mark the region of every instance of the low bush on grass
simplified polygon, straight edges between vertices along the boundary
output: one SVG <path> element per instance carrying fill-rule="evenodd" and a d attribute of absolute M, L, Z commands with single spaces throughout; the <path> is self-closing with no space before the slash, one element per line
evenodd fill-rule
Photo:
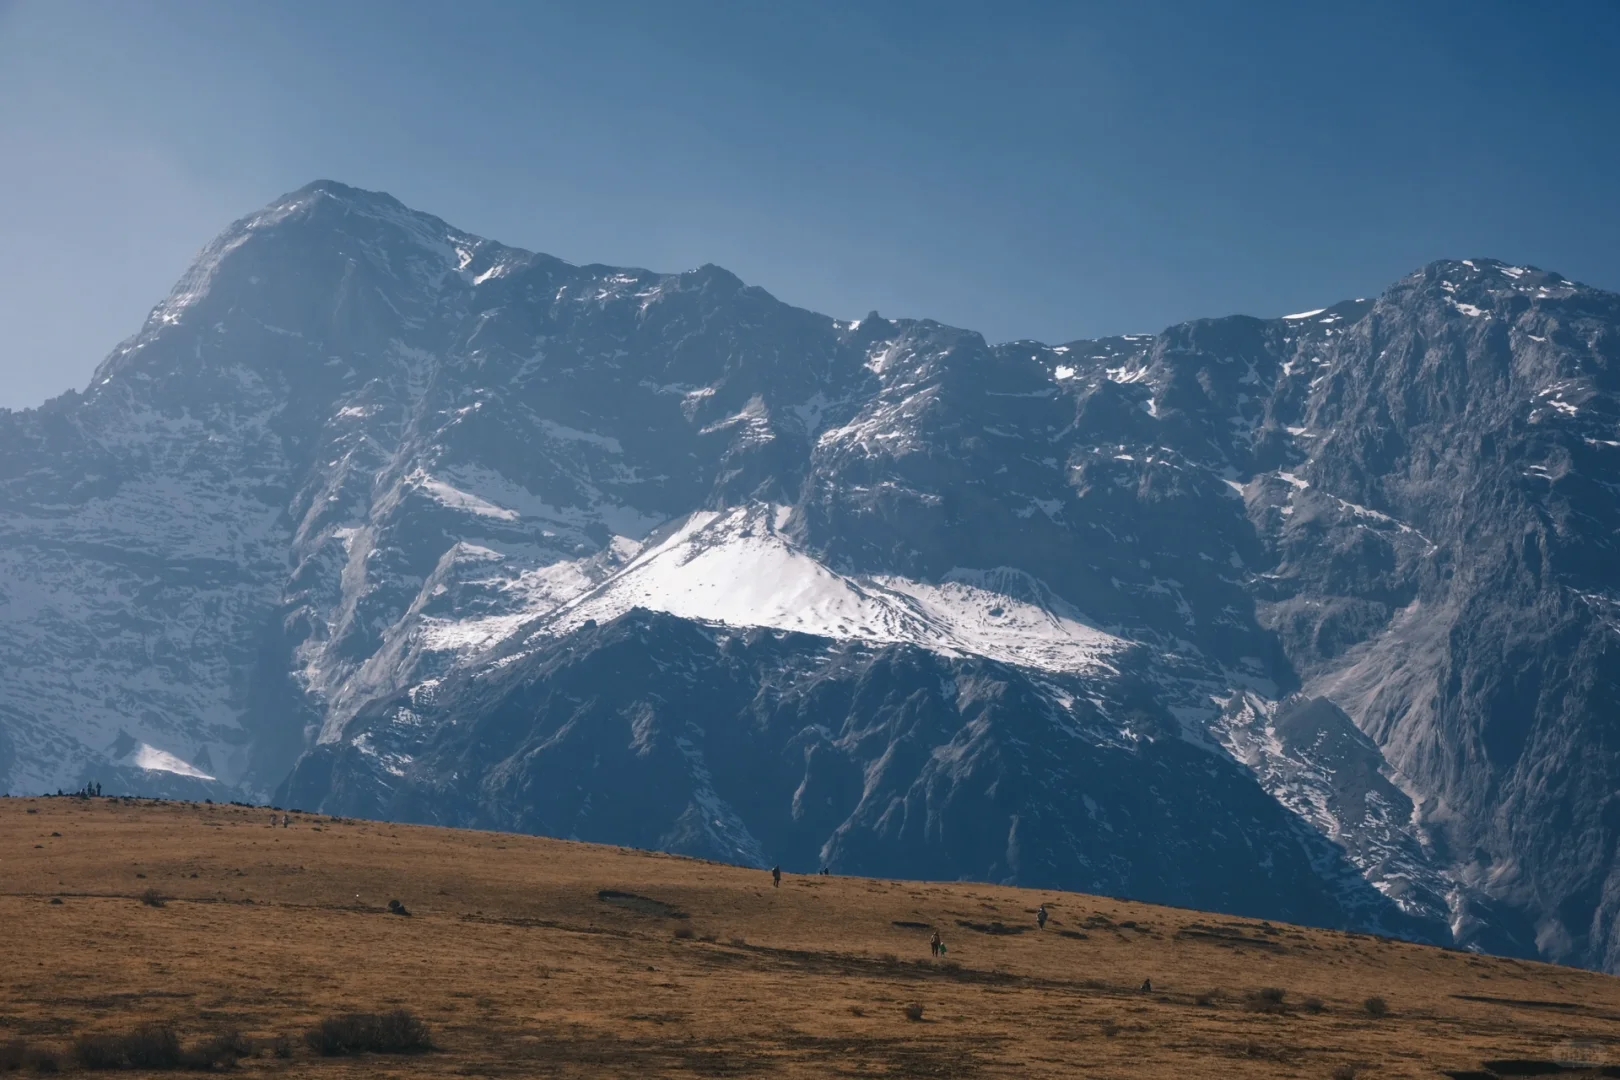
<path fill-rule="evenodd" d="M 316 1027 L 306 1033 L 305 1042 L 315 1053 L 328 1057 L 372 1053 L 412 1054 L 431 1051 L 434 1047 L 428 1026 L 407 1010 L 396 1010 L 383 1014 L 350 1013 L 326 1018 Z"/>
<path fill-rule="evenodd" d="M 17 1039 L 0 1044 L 0 1072 L 11 1072 L 20 1070 L 23 1066 L 24 1060 L 29 1048 L 23 1040 Z"/>
<path fill-rule="evenodd" d="M 189 1047 L 183 1046 L 173 1028 L 160 1024 L 147 1024 L 125 1033 L 101 1033 L 82 1036 L 75 1043 L 73 1056 L 82 1069 L 94 1071 L 133 1070 L 150 1071 L 169 1070 L 208 1071 L 233 1068 L 239 1059 L 252 1055 L 252 1046 L 237 1032 L 229 1032 L 205 1038 Z"/>
<path fill-rule="evenodd" d="M 0 1044 L 0 1073 L 29 1072 L 40 1074 L 53 1074 L 60 1071 L 61 1065 L 57 1054 L 53 1051 L 30 1046 L 23 1040 L 17 1039 Z"/>
<path fill-rule="evenodd" d="M 230 1031 L 206 1038 L 181 1052 L 181 1068 L 198 1071 L 233 1068 L 240 1059 L 253 1056 L 254 1046 L 238 1032 Z"/>
<path fill-rule="evenodd" d="M 1386 1001 L 1382 997 L 1374 996 L 1366 999 L 1363 1004 L 1363 1008 L 1368 1016 L 1377 1019 L 1387 1016 L 1390 1011 Z"/>
<path fill-rule="evenodd" d="M 1279 1014 L 1287 1011 L 1286 998 L 1286 991 L 1276 987 L 1266 987 L 1249 993 L 1245 999 L 1245 1007 L 1250 1011 L 1271 1014 Z"/>
<path fill-rule="evenodd" d="M 147 906 L 155 908 L 163 908 L 166 904 L 166 899 L 154 888 L 148 888 L 139 897 L 141 903 Z"/>
<path fill-rule="evenodd" d="M 79 1037 L 74 1046 L 73 1054 L 80 1067 L 89 1070 L 119 1070 L 128 1069 L 167 1070 L 176 1068 L 180 1065 L 181 1043 L 173 1029 L 162 1025 L 144 1025 L 130 1032 L 89 1034 Z"/>
<path fill-rule="evenodd" d="M 913 1022 L 921 1022 L 924 1018 L 924 1006 L 919 1003 L 909 1003 L 904 1008 L 904 1014 L 907 1020 Z"/>

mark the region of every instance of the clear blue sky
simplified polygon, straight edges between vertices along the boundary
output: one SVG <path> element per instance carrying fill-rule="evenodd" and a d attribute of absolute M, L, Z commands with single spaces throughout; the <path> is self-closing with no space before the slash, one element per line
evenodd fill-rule
<path fill-rule="evenodd" d="M 1015 3 L 752 0 L 748 2 L 479 3 L 0 0 L 0 405 L 25 406 L 86 382 L 92 368 L 166 292 L 198 248 L 233 219 L 318 177 L 381 190 L 480 234 L 569 259 L 677 270 L 716 261 L 787 301 L 845 317 L 867 312 L 940 318 L 1001 340 L 1151 331 L 1185 318 L 1241 312 L 1271 316 L 1373 292 L 1434 257 L 1492 256 L 1544 266 L 1597 285 L 1620 289 L 1620 2 L 1218 0 Z"/>

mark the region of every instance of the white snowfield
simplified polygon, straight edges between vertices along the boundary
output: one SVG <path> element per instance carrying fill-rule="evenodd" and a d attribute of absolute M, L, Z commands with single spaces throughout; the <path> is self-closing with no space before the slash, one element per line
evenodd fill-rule
<path fill-rule="evenodd" d="M 127 758 L 127 763 L 146 770 L 164 772 L 201 780 L 214 780 L 215 778 L 173 754 L 143 743 Z"/>
<path fill-rule="evenodd" d="M 720 512 L 700 511 L 650 540 L 618 573 L 548 611 L 531 609 L 523 632 L 544 638 L 570 633 L 589 620 L 604 622 L 639 607 L 712 624 L 793 631 L 839 640 L 913 644 L 951 656 L 977 655 L 1023 667 L 1070 673 L 1110 670 L 1109 658 L 1127 642 L 1086 623 L 1080 614 L 1029 576 L 1014 570 L 954 570 L 937 584 L 890 576 L 852 577 L 835 572 L 781 533 L 789 508 L 756 505 Z M 444 644 L 468 641 L 453 626 L 439 626 L 432 632 Z"/>

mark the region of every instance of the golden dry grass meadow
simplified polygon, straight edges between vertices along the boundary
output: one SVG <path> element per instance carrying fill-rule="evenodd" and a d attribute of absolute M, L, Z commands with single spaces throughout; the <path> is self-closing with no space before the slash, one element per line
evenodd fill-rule
<path fill-rule="evenodd" d="M 1538 1074 L 1561 1062 L 1589 1065 L 1561 1075 L 1620 1075 L 1599 1065 L 1620 1059 L 1620 981 L 1595 973 L 1082 895 L 967 884 L 787 876 L 778 890 L 762 872 L 649 853 L 529 837 L 292 815 L 290 827 L 272 826 L 272 811 L 231 806 L 58 798 L 0 800 L 0 1042 L 79 1071 L 73 1047 L 86 1036 L 166 1023 L 187 1043 L 238 1030 L 256 1049 L 235 1067 L 241 1075 L 347 1077 L 1422 1077 Z M 437 1049 L 427 1054 L 321 1057 L 305 1045 L 302 1033 L 333 1013 L 410 1010 L 430 1026 Z M 929 956 L 933 927 L 949 946 L 942 961 Z M 1034 910 L 1044 901 L 1053 920 L 1036 930 Z M 1373 996 L 1387 1003 L 1386 1016 L 1368 1013 Z"/>

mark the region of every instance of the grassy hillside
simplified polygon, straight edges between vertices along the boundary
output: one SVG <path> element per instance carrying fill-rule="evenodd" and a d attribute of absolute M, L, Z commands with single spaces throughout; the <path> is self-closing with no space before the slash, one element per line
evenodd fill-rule
<path fill-rule="evenodd" d="M 24 1068 L 41 1054 L 77 1071 L 74 1046 L 87 1035 L 127 1033 L 145 1022 L 169 1024 L 188 1045 L 235 1030 L 254 1051 L 237 1066 L 245 1074 L 336 1077 L 540 1076 L 1249 1077 L 1434 1077 L 1508 1059 L 1620 1061 L 1620 981 L 1592 973 L 1079 895 L 982 886 L 789 876 L 774 890 L 768 874 L 660 855 L 525 837 L 294 816 L 290 827 L 274 827 L 268 809 L 64 799 L 0 800 L 0 1045 Z M 332 1014 L 403 1009 L 427 1022 L 438 1049 L 427 1054 L 321 1057 L 304 1042 L 304 1032 Z M 927 945 L 932 928 L 941 929 L 949 954 L 935 961 Z M 1053 919 L 1037 931 L 1034 910 L 1044 900 Z"/>

